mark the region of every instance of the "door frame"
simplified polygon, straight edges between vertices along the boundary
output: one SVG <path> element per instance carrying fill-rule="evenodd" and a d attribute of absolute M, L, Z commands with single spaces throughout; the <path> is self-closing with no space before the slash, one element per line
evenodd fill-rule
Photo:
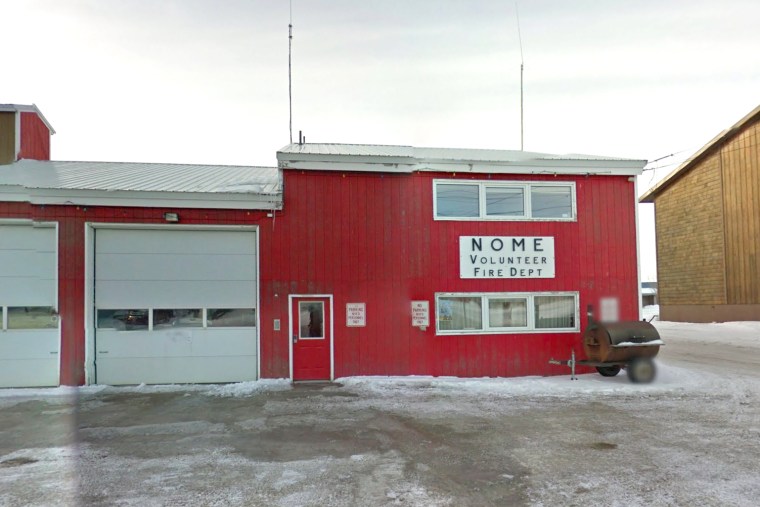
<path fill-rule="evenodd" d="M 289 345 L 289 377 L 292 383 L 294 381 L 293 362 L 293 304 L 295 298 L 327 298 L 329 303 L 330 326 L 330 377 L 329 381 L 333 381 L 335 377 L 334 372 L 334 330 L 335 326 L 334 319 L 334 303 L 332 294 L 290 294 L 288 297 L 288 333 L 287 337 Z"/>
<path fill-rule="evenodd" d="M 257 356 L 256 363 L 256 378 L 261 379 L 261 311 L 260 291 L 261 283 L 260 262 L 260 234 L 258 225 L 198 224 L 174 224 L 127 222 L 84 222 L 84 250 L 85 272 L 84 280 L 85 358 L 85 385 L 93 385 L 97 382 L 96 359 L 96 337 L 94 308 L 95 294 L 95 230 L 100 229 L 148 230 L 215 231 L 251 231 L 255 233 L 256 277 L 256 322 L 255 335 Z"/>

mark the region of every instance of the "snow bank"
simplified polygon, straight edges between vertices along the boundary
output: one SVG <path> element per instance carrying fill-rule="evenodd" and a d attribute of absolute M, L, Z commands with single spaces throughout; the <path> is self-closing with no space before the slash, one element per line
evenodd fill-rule
<path fill-rule="evenodd" d="M 663 321 L 658 321 L 653 323 L 666 342 L 671 339 L 703 343 L 727 344 L 733 346 L 751 348 L 760 348 L 760 321 L 734 322 L 701 324 Z"/>

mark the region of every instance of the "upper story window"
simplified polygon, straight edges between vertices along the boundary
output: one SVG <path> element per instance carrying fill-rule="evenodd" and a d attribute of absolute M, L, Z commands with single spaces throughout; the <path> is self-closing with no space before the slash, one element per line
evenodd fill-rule
<path fill-rule="evenodd" d="M 576 217 L 575 184 L 571 182 L 499 182 L 483 181 L 479 182 L 446 180 L 436 180 L 434 184 L 434 212 L 436 220 L 541 220 L 574 221 Z"/>

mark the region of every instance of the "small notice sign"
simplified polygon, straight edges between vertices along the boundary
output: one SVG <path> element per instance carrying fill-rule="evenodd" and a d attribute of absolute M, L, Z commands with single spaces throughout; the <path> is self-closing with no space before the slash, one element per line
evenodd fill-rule
<path fill-rule="evenodd" d="M 366 327 L 366 304 L 362 302 L 360 303 L 346 303 L 346 327 Z"/>
<path fill-rule="evenodd" d="M 429 301 L 411 301 L 412 325 L 414 327 L 426 327 L 430 325 L 429 312 Z"/>

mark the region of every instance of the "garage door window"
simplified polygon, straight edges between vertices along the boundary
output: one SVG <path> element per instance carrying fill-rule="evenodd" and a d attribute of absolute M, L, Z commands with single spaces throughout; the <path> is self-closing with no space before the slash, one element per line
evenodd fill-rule
<path fill-rule="evenodd" d="M 255 327 L 256 323 L 256 318 L 255 309 L 251 308 L 242 308 L 238 309 L 207 309 L 207 323 L 208 327 Z"/>
<path fill-rule="evenodd" d="M 203 313 L 201 309 L 153 309 L 153 329 L 172 328 L 203 327 Z"/>
<path fill-rule="evenodd" d="M 58 318 L 54 308 L 50 307 L 7 307 L 7 329 L 56 329 L 58 326 Z"/>
<path fill-rule="evenodd" d="M 102 329 L 113 329 L 127 331 L 147 330 L 149 326 L 149 311 L 146 309 L 132 309 L 128 310 L 120 309 L 118 310 L 98 310 L 97 315 L 97 328 Z"/>
<path fill-rule="evenodd" d="M 256 327 L 256 312 L 254 308 L 238 308 L 234 309 L 132 309 L 128 310 L 98 309 L 97 314 L 97 329 L 112 329 L 122 331 L 142 331 L 175 328 L 230 327 Z M 204 313 L 206 322 L 204 326 Z"/>

